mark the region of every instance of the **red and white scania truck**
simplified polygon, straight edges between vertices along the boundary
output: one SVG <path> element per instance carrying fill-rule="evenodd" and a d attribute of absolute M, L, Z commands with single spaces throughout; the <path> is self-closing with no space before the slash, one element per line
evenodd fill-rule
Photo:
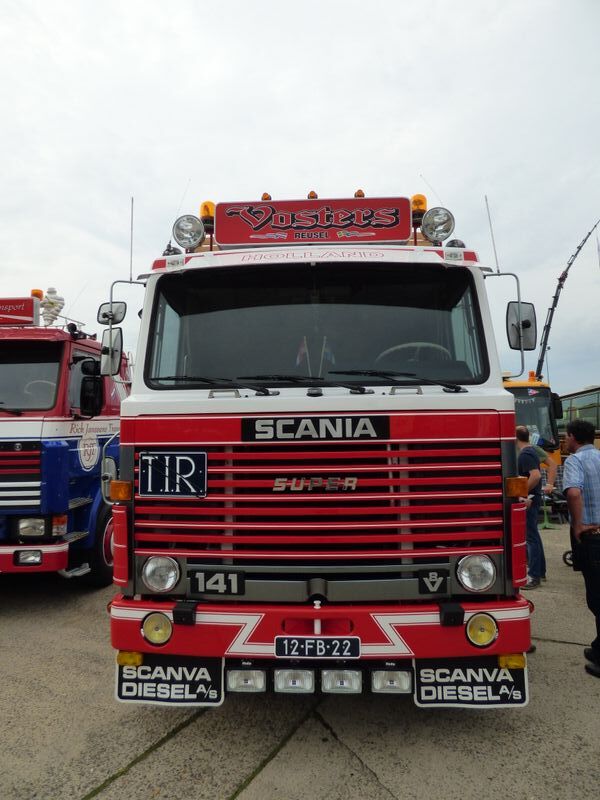
<path fill-rule="evenodd" d="M 486 277 L 495 277 L 460 240 L 450 240 L 455 222 L 447 209 L 425 210 L 426 198 L 366 198 L 360 191 L 351 199 L 279 201 L 203 204 L 201 215 L 179 218 L 172 232 L 181 249 L 170 246 L 148 274 L 132 393 L 121 405 L 120 475 L 107 459 L 114 524 L 114 580 L 120 590 L 110 605 L 112 642 L 117 651 L 117 698 L 122 701 L 187 706 L 220 705 L 228 692 L 359 693 L 412 694 L 418 706 L 518 707 L 528 700 L 526 652 L 530 645 L 530 604 L 519 592 L 526 580 L 524 480 L 516 475 L 514 399 L 503 386 L 486 293 Z M 528 304 L 510 303 L 507 326 L 512 348 L 535 347 L 535 321 Z M 105 352 L 118 364 L 119 328 L 105 331 Z"/>

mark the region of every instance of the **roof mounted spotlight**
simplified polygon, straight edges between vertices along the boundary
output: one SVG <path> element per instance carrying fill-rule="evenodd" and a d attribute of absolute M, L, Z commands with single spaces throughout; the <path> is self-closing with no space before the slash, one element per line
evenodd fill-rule
<path fill-rule="evenodd" d="M 453 233 L 455 226 L 455 221 L 451 212 L 445 208 L 439 207 L 434 207 L 424 214 L 421 224 L 421 232 L 432 242 L 440 242 L 445 240 Z"/>
<path fill-rule="evenodd" d="M 308 192 L 307 199 L 313 200 L 314 199 L 318 199 L 318 194 L 313 190 L 312 190 Z"/>
<path fill-rule="evenodd" d="M 185 215 L 178 218 L 174 224 L 172 234 L 177 244 L 187 250 L 192 250 L 202 243 L 205 237 L 205 228 L 201 220 L 197 217 L 193 215 Z"/>

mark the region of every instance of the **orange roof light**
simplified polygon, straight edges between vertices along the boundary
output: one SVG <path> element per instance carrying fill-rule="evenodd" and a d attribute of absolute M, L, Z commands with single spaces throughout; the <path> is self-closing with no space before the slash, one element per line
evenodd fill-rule
<path fill-rule="evenodd" d="M 271 201 L 272 199 L 271 195 L 267 192 L 264 192 L 261 197 L 261 201 L 266 202 Z"/>
<path fill-rule="evenodd" d="M 312 190 L 308 192 L 307 199 L 318 199 L 318 197 L 317 193 L 313 190 Z"/>
<path fill-rule="evenodd" d="M 200 217 L 201 219 L 209 217 L 214 219 L 215 211 L 215 206 L 214 202 L 210 201 L 203 201 L 200 207 Z"/>
<path fill-rule="evenodd" d="M 411 197 L 411 205 L 413 213 L 417 212 L 423 214 L 427 209 L 427 200 L 425 196 L 421 194 L 416 194 Z"/>
<path fill-rule="evenodd" d="M 31 293 L 31 297 L 38 298 L 36 299 L 42 300 L 44 296 L 44 294 L 43 290 L 37 289 L 32 289 L 30 295 Z"/>
<path fill-rule="evenodd" d="M 354 196 L 356 198 L 364 198 L 365 196 L 365 194 L 363 190 L 361 189 L 359 189 L 355 191 Z"/>

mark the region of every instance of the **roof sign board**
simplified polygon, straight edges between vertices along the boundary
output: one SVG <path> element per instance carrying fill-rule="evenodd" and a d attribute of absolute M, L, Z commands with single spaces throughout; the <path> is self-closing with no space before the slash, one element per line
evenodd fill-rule
<path fill-rule="evenodd" d="M 39 324 L 39 299 L 31 297 L 23 298 L 0 298 L 0 326 L 11 326 L 34 325 Z"/>
<path fill-rule="evenodd" d="M 217 204 L 215 218 L 215 239 L 221 247 L 233 246 L 323 243 L 357 243 L 406 242 L 411 236 L 411 204 L 409 198 L 354 198 L 341 199 L 278 201 Z"/>

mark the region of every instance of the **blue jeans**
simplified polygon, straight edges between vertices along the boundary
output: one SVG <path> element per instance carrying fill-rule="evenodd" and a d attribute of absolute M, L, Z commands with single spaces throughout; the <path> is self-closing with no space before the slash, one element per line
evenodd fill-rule
<path fill-rule="evenodd" d="M 543 545 L 538 527 L 539 510 L 541 505 L 541 498 L 534 497 L 531 504 L 526 513 L 526 538 L 528 569 L 529 576 L 533 579 L 539 580 L 546 575 L 546 563 Z"/>

